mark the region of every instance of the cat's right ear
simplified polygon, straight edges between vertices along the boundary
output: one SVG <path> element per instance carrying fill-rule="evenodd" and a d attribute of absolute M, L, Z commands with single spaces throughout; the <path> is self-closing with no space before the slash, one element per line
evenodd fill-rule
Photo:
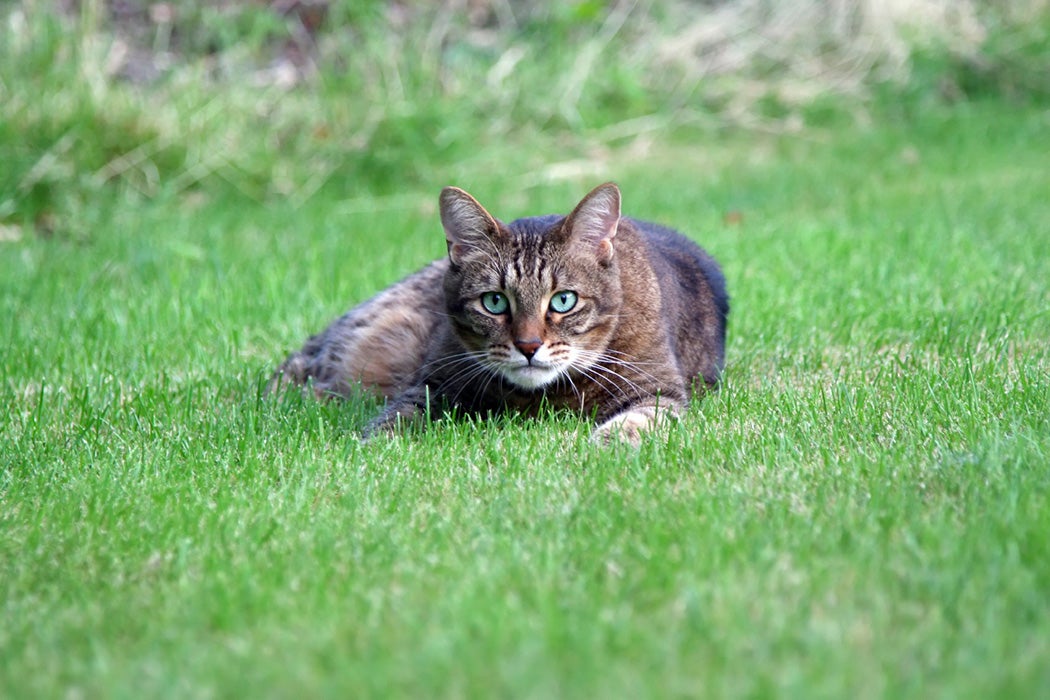
<path fill-rule="evenodd" d="M 619 188 L 612 182 L 597 187 L 588 194 L 584 198 L 567 218 L 564 225 L 571 239 L 587 246 L 595 252 L 598 260 L 604 264 L 612 259 L 614 251 L 612 241 L 617 232 L 621 216 L 621 197 Z"/>
<path fill-rule="evenodd" d="M 496 221 L 471 195 L 461 189 L 449 186 L 443 189 L 440 196 L 440 214 L 443 227 L 445 231 L 449 257 L 452 263 L 459 264 L 465 255 L 472 250 L 491 248 L 493 239 L 498 233 L 499 229 Z"/>

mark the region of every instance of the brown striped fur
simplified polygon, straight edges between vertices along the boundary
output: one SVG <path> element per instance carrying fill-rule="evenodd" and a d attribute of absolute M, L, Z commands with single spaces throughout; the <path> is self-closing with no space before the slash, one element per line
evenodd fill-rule
<path fill-rule="evenodd" d="M 724 279 L 714 259 L 673 229 L 620 217 L 620 190 L 610 182 L 591 191 L 569 216 L 528 217 L 503 225 L 464 191 L 450 187 L 442 191 L 440 212 L 450 254 L 347 312 L 287 359 L 275 373 L 273 386 L 288 383 L 309 385 L 318 396 L 348 396 L 356 385 L 374 391 L 389 400 L 383 413 L 366 429 L 366 434 L 391 431 L 399 424 L 449 410 L 482 414 L 513 410 L 533 414 L 543 405 L 573 409 L 596 419 L 598 440 L 621 439 L 637 445 L 643 431 L 681 411 L 694 388 L 716 386 L 723 365 L 728 302 Z"/>

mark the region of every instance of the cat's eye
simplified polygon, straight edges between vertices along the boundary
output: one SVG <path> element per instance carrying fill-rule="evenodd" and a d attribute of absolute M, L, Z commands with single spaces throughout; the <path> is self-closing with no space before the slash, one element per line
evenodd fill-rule
<path fill-rule="evenodd" d="M 578 296 L 575 292 L 564 290 L 555 293 L 550 300 L 550 309 L 557 313 L 565 313 L 574 308 L 578 300 Z"/>
<path fill-rule="evenodd" d="M 486 311 L 494 315 L 498 315 L 507 313 L 509 309 L 509 302 L 507 297 L 503 294 L 499 292 L 487 292 L 481 295 L 481 302 Z"/>

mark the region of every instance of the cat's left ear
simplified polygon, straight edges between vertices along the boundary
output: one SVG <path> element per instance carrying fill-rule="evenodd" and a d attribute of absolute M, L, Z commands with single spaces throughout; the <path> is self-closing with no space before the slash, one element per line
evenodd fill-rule
<path fill-rule="evenodd" d="M 466 253 L 473 249 L 490 248 L 493 244 L 493 238 L 498 235 L 499 229 L 497 222 L 471 195 L 461 189 L 449 186 L 443 189 L 440 196 L 440 212 L 442 224 L 445 231 L 450 260 L 455 264 L 459 264 Z"/>
<path fill-rule="evenodd" d="M 616 236 L 621 216 L 621 195 L 617 185 L 610 182 L 599 186 L 586 195 L 567 218 L 565 224 L 570 240 L 587 245 L 594 250 L 600 262 L 607 263 L 612 259 L 613 251 L 612 239 Z"/>

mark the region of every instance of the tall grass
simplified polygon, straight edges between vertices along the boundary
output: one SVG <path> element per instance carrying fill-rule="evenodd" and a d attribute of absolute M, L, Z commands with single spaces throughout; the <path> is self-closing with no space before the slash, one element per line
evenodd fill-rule
<path fill-rule="evenodd" d="M 834 112 L 857 115 L 902 98 L 932 103 L 990 95 L 1043 100 L 1048 96 L 1048 12 L 1040 0 L 1000 5 L 932 0 L 893 3 L 729 2 L 700 6 L 679 2 L 541 3 L 404 4 L 332 2 L 322 23 L 252 3 L 121 5 L 92 0 L 77 13 L 48 12 L 49 3 L 13 2 L 0 10 L 0 137 L 5 145 L 5 166 L 0 174 L 0 220 L 12 231 L 26 228 L 83 238 L 89 230 L 91 202 L 114 194 L 133 198 L 205 188 L 210 192 L 234 192 L 260 202 L 276 196 L 301 203 L 326 186 L 353 196 L 387 195 L 494 167 L 535 171 L 539 180 L 588 167 L 612 146 L 634 143 L 641 150 L 655 135 L 694 134 L 734 124 L 761 130 L 794 129 Z"/>

